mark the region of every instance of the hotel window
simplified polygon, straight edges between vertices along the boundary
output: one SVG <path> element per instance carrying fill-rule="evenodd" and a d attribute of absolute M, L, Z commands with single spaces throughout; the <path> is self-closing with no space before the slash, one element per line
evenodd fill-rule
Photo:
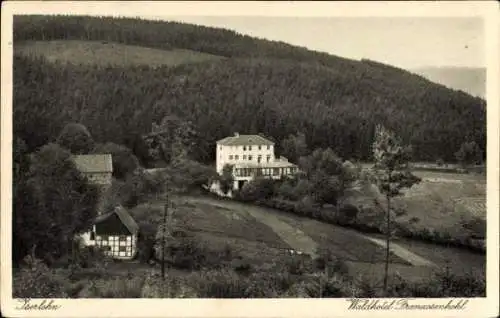
<path fill-rule="evenodd" d="M 249 159 L 251 162 L 252 158 L 252 155 L 249 155 L 248 157 L 248 161 Z"/>
<path fill-rule="evenodd" d="M 260 156 L 259 154 L 257 158 L 258 163 L 260 163 L 262 158 L 261 154 Z"/>
<path fill-rule="evenodd" d="M 273 175 L 279 175 L 279 168 L 273 168 Z"/>
<path fill-rule="evenodd" d="M 243 150 L 246 151 L 246 146 L 243 146 Z"/>
<path fill-rule="evenodd" d="M 261 145 L 259 145 L 258 148 L 258 150 L 261 150 Z"/>
<path fill-rule="evenodd" d="M 121 242 L 125 242 L 127 239 L 128 238 L 124 235 L 122 235 L 119 237 L 119 241 Z"/>
<path fill-rule="evenodd" d="M 252 145 L 248 146 L 249 151 L 253 150 L 252 149 L 252 146 L 250 146 Z"/>
<path fill-rule="evenodd" d="M 119 252 L 126 252 L 126 246 L 120 246 L 119 248 Z"/>
<path fill-rule="evenodd" d="M 243 160 L 246 160 L 246 157 L 248 156 L 244 155 L 243 156 Z"/>
<path fill-rule="evenodd" d="M 272 156 L 268 155 L 267 156 L 266 158 L 267 160 L 268 163 L 270 161 L 270 157 Z"/>
<path fill-rule="evenodd" d="M 233 159 L 233 155 L 229 155 L 229 160 L 232 160 Z"/>
<path fill-rule="evenodd" d="M 270 145 L 267 145 L 267 150 L 270 150 Z"/>
<path fill-rule="evenodd" d="M 235 160 L 239 160 L 239 155 L 235 155 Z"/>

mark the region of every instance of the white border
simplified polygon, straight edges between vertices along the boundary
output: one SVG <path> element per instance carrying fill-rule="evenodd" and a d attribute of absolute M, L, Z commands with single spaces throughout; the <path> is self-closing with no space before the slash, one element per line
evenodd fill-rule
<path fill-rule="evenodd" d="M 493 1 L 462 2 L 261 2 L 73 2 L 10 1 L 2 3 L 1 146 L 1 244 L 1 303 L 2 315 L 10 317 L 54 317 L 58 316 L 69 317 L 119 317 L 123 316 L 170 317 L 273 317 L 277 316 L 296 317 L 324 316 L 397 317 L 404 315 L 443 317 L 493 317 L 498 315 L 499 281 L 498 271 L 499 179 L 499 80 L 498 76 L 500 69 L 498 4 Z M 62 307 L 54 312 L 16 311 L 17 302 L 11 298 L 11 199 L 12 157 L 12 14 L 68 14 L 136 16 L 152 16 L 151 12 L 168 12 L 169 16 L 201 15 L 206 16 L 249 16 L 370 17 L 454 17 L 481 16 L 485 19 L 487 66 L 487 135 L 487 198 L 488 216 L 487 291 L 487 298 L 470 299 L 466 311 L 347 311 L 348 303 L 345 299 L 258 299 L 254 300 L 158 299 L 113 300 L 97 299 L 56 300 Z M 432 299 L 420 299 L 411 303 L 429 303 Z M 432 303 L 442 303 L 446 299 L 434 299 Z"/>

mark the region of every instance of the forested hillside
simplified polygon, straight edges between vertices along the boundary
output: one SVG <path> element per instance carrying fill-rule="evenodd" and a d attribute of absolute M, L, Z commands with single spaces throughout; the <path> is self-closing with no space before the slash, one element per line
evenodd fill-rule
<path fill-rule="evenodd" d="M 394 130 L 414 146 L 414 160 L 454 160 L 454 154 L 465 140 L 475 140 L 484 150 L 486 139 L 485 101 L 460 92 L 454 91 L 402 70 L 371 61 L 354 61 L 281 43 L 256 39 L 226 30 L 184 24 L 127 19 L 76 17 L 15 17 L 14 22 L 15 46 L 26 40 L 81 40 L 104 41 L 169 50 L 185 49 L 227 57 L 223 59 L 176 66 L 151 67 L 142 65 L 106 66 L 50 62 L 43 58 L 31 56 L 16 56 L 14 62 L 14 128 L 17 135 L 25 140 L 31 150 L 51 141 L 67 122 L 76 121 L 88 127 L 97 141 L 111 141 L 127 145 L 146 163 L 147 158 L 140 136 L 151 131 L 152 122 L 159 122 L 166 116 L 175 115 L 190 123 L 196 132 L 194 158 L 204 162 L 213 161 L 214 141 L 237 131 L 241 133 L 264 133 L 279 142 L 292 133 L 303 132 L 311 148 L 332 147 L 343 157 L 369 160 L 375 124 L 382 123 Z"/>

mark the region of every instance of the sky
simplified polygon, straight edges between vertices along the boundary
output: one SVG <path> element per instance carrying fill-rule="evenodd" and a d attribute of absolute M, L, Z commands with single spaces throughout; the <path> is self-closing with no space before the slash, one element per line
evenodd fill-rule
<path fill-rule="evenodd" d="M 408 69 L 432 66 L 485 67 L 485 39 L 483 19 L 471 17 L 448 17 L 444 18 L 422 17 L 277 17 L 211 16 L 161 16 L 152 14 L 143 18 L 169 20 L 230 29 L 243 34 L 271 40 L 277 40 L 352 59 L 366 58 Z"/>

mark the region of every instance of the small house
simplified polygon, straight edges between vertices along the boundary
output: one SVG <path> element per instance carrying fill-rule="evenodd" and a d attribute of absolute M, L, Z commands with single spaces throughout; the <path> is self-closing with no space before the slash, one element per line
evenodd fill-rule
<path fill-rule="evenodd" d="M 86 233 L 81 236 L 84 245 L 89 246 L 94 246 L 102 248 L 105 254 L 114 258 L 128 260 L 134 258 L 137 252 L 137 244 L 139 228 L 137 224 L 133 218 L 123 206 L 116 206 L 112 211 L 98 216 L 95 220 L 92 230 Z"/>
<path fill-rule="evenodd" d="M 111 154 L 91 154 L 87 155 L 75 155 L 73 158 L 77 169 L 91 182 L 98 185 L 107 186 L 111 185 L 113 168 L 112 163 L 112 158 Z"/>

